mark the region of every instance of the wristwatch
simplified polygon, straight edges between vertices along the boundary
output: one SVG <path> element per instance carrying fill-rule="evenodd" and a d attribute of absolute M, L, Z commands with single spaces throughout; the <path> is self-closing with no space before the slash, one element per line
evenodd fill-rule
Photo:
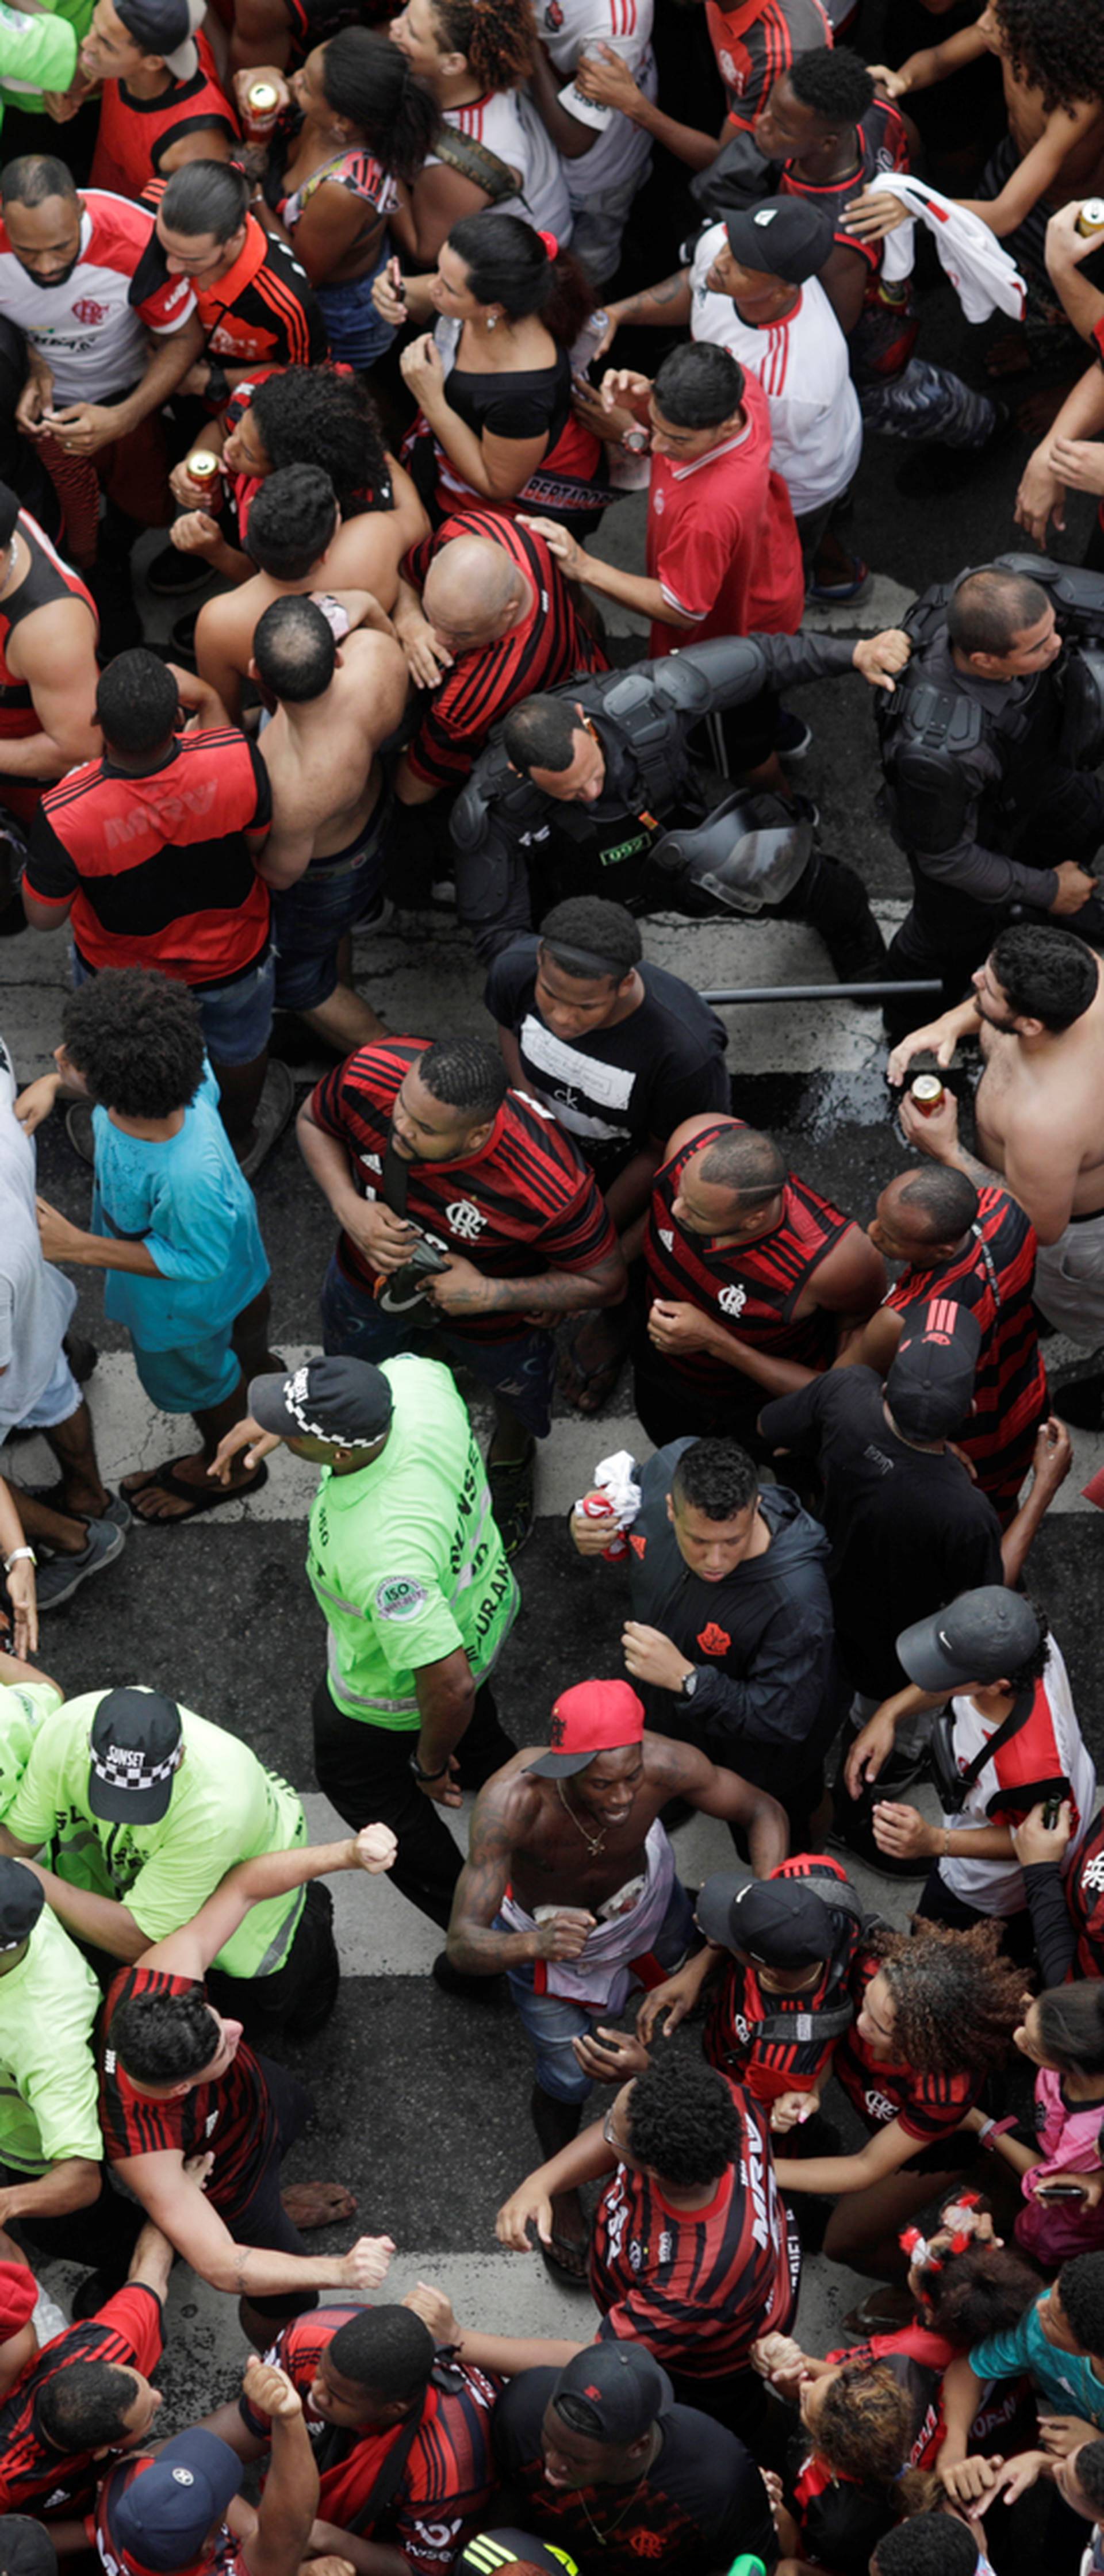
<path fill-rule="evenodd" d="M 692 1666 L 682 1677 L 679 1688 L 681 1697 L 691 1699 L 695 1694 L 699 1678 L 698 1668 Z"/>
<path fill-rule="evenodd" d="M 449 1768 L 448 1758 L 437 1770 L 427 1771 L 421 1767 L 416 1751 L 410 1755 L 410 1767 L 417 1781 L 422 1784 L 435 1782 L 443 1777 Z"/>

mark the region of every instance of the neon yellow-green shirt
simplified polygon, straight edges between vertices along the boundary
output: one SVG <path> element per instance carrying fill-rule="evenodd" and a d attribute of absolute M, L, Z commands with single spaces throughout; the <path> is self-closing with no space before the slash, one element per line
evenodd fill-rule
<path fill-rule="evenodd" d="M 52 1684 L 42 1681 L 0 1686 L 0 1823 L 6 1822 L 9 1810 L 27 1765 L 36 1734 L 44 1719 L 62 1705 L 62 1693 Z"/>
<path fill-rule="evenodd" d="M 340 1476 L 325 1468 L 311 1514 L 307 1573 L 329 1628 L 329 1685 L 343 1713 L 390 1730 L 419 1731 L 416 1671 L 463 1647 L 477 1682 L 487 1677 L 517 1613 L 520 1596 L 494 1519 L 486 1476 L 464 1403 L 447 1368 L 422 1358 L 403 1356 L 382 1364 L 395 1401 L 387 1447 L 362 1470 Z"/>
<path fill-rule="evenodd" d="M 156 1824 L 131 1828 L 97 1819 L 89 1805 L 90 1733 L 103 1691 L 69 1700 L 40 1726 L 22 1779 L 4 1822 L 21 1843 L 48 1848 L 49 1865 L 70 1884 L 125 1903 L 151 1945 L 191 1920 L 228 1870 L 243 1859 L 307 1844 L 307 1826 L 301 1802 L 292 1789 L 235 1736 L 182 1707 L 184 1758 L 175 1775 L 167 1814 Z M 229 1974 L 244 1977 L 271 1974 L 284 1963 L 302 1911 L 304 1890 L 254 1906 L 213 1964 Z"/>
<path fill-rule="evenodd" d="M 24 1958 L 0 1977 L 0 2163 L 32 2179 L 66 2157 L 80 2156 L 99 2162 L 103 2152 L 98 2115 L 98 2083 L 91 2036 L 101 1999 L 96 1977 L 57 1918 L 46 1906 L 32 1931 Z"/>

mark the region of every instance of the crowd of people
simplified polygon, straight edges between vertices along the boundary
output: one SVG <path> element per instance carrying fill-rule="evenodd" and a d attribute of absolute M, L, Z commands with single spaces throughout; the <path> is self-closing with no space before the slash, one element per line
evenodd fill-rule
<path fill-rule="evenodd" d="M 46 1074 L 0 1050 L 0 1438 L 42 1433 L 57 1482 L 0 1486 L 0 2576 L 535 2576 L 729 2576 L 1020 2576 L 1104 2569 L 1104 1832 L 1093 1753 L 1030 1551 L 1073 1462 L 1069 1425 L 1104 1429 L 1103 537 L 1076 568 L 1042 552 L 1071 492 L 1104 492 L 1104 39 L 1075 0 L 704 0 L 406 0 L 32 0 L 0 16 L 0 936 L 68 933 L 71 973 Z M 508 1995 L 533 2064 L 498 2241 L 589 2295 L 598 2318 L 566 2338 L 485 2327 L 430 2281 L 389 2296 L 392 2237 L 353 2231 L 346 2189 L 281 2177 L 313 2109 L 287 2050 L 325 2033 L 342 1975 L 330 1879 L 384 1877 L 441 1935 L 432 1975 L 457 2017 Z M 132 1548 L 118 1626 L 141 1666 L 143 1523 L 168 1529 L 256 1495 L 281 1447 L 317 1473 L 296 1621 L 317 1611 L 312 1767 L 345 1835 L 312 1843 L 301 1798 L 247 1741 L 145 1681 L 66 1692 L 49 1676 L 52 1613 Z M 649 959 L 656 912 L 805 923 L 839 984 L 883 1014 L 902 1165 L 876 1197 L 854 1173 L 836 1205 L 751 1118 L 708 985 Z M 1016 374 L 1033 444 L 1002 557 L 923 590 L 898 626 L 858 638 L 803 627 L 808 602 L 861 619 L 865 439 L 896 441 L 904 504 L 962 489 L 1009 436 Z M 578 1611 L 540 1744 L 518 1746 L 500 1699 L 542 1449 L 572 1412 L 594 1427 L 623 1388 L 635 1444 L 597 1459 L 568 1522 Z M 861 869 L 831 854 L 793 774 L 812 738 L 784 692 L 853 672 L 871 695 L 871 761 L 912 896 L 888 948 Z M 103 1481 L 71 1273 L 89 1268 L 153 1411 L 180 1420 L 183 1449 Z M 318 1232 L 316 1355 L 282 1360 L 254 1180 L 293 1120 Z M 174 2266 L 237 2307 L 241 2386 L 165 2435 L 158 2382 Z M 363 963 L 384 926 L 424 952 L 425 1025 L 387 1028 Z M 455 1031 L 434 1004 L 434 931 L 451 912 L 484 976 L 482 1028 Z M 970 323 L 1007 316 L 974 385 L 924 350 L 937 269 Z M 799 2300 L 809 2257 L 873 2284 L 826 2353 Z M 35 1135 L 53 1117 L 90 1176 L 85 1223 L 41 1196 Z M 671 1831 L 693 1811 L 728 1826 L 733 1864 L 687 1887 Z M 624 1607 L 615 1675 L 587 1647 L 595 1587 Z M 971 1150 L 949 1070 L 979 1048 Z M 642 497 L 643 544 L 617 539 L 617 502 Z M 1049 1333 L 1091 1356 L 1048 1381 Z M 868 1871 L 901 1883 L 893 1922 L 870 1901 Z"/>

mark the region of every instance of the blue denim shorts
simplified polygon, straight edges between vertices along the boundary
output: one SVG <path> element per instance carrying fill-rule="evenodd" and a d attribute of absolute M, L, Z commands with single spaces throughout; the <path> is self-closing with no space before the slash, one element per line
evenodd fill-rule
<path fill-rule="evenodd" d="M 582 2005 L 559 1995 L 534 1993 L 534 1963 L 528 1962 L 506 1971 L 511 1994 L 535 2054 L 537 2083 L 541 2090 L 558 2100 L 582 2103 L 593 2090 L 592 2080 L 582 2071 L 571 2042 L 616 2017 L 605 2012 L 590 2012 Z M 672 1971 L 682 1962 L 694 1938 L 693 1901 L 676 1876 L 667 1912 L 651 1949 L 661 1964 Z M 494 1929 L 510 1931 L 509 1925 L 501 1915 L 496 1916 Z"/>
<path fill-rule="evenodd" d="M 434 1316 L 431 1309 L 421 1329 L 381 1312 L 366 1289 L 352 1286 L 341 1270 L 335 1255 L 331 1257 L 322 1288 L 323 1348 L 327 1355 L 349 1355 L 377 1364 L 404 1351 L 419 1351 L 428 1332 L 436 1334 L 454 1365 L 464 1365 L 512 1408 L 535 1439 L 547 1437 L 551 1422 L 551 1399 L 555 1381 L 556 1347 L 551 1333 L 538 1327 L 506 1342 L 480 1341 L 449 1330 L 447 1319 Z"/>
<path fill-rule="evenodd" d="M 228 983 L 191 988 L 198 1003 L 206 1050 L 216 1071 L 219 1064 L 229 1068 L 252 1063 L 266 1048 L 271 1031 L 276 971 L 274 951 L 269 946 L 255 967 Z M 94 973 L 73 946 L 69 954 L 74 985 L 78 987 L 90 979 Z"/>
<path fill-rule="evenodd" d="M 299 1011 L 314 1009 L 329 999 L 338 981 L 338 950 L 341 940 L 381 905 L 385 838 L 393 803 L 389 790 L 383 791 L 359 841 L 346 851 L 309 867 L 295 884 L 273 895 L 273 930 L 276 953 L 275 998 L 277 1007 Z"/>

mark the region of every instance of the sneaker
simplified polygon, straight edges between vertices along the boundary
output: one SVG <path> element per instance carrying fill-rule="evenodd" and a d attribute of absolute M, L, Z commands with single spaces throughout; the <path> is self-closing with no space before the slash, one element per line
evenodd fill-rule
<path fill-rule="evenodd" d="M 290 1066 L 278 1061 L 269 1061 L 255 1121 L 255 1140 L 248 1153 L 240 1162 L 241 1173 L 248 1180 L 253 1180 L 294 1114 L 296 1102 L 295 1081 Z"/>
<path fill-rule="evenodd" d="M 512 1558 L 522 1548 L 532 1531 L 535 1515 L 534 1495 L 536 1443 L 531 1437 L 524 1458 L 514 1462 L 487 1461 L 486 1471 L 494 1515 L 507 1557 Z"/>
<path fill-rule="evenodd" d="M 144 578 L 149 589 L 157 595 L 172 599 L 188 595 L 206 585 L 212 579 L 212 569 L 202 556 L 191 554 L 169 545 L 156 555 L 147 567 Z"/>
<path fill-rule="evenodd" d="M 814 737 L 811 727 L 793 711 L 783 706 L 778 713 L 775 748 L 780 758 L 787 761 L 798 763 L 806 757 L 813 744 Z"/>
<path fill-rule="evenodd" d="M 125 1544 L 124 1530 L 108 1520 L 88 1519 L 85 1548 L 76 1556 L 54 1555 L 38 1567 L 36 1579 L 37 1602 L 40 1612 L 56 1608 L 70 1599 L 87 1578 L 105 1569 L 121 1552 Z"/>
<path fill-rule="evenodd" d="M 94 1165 L 94 1145 L 93 1112 L 90 1103 L 79 1102 L 72 1105 L 66 1113 L 65 1122 L 66 1133 L 75 1152 L 89 1166 Z"/>

